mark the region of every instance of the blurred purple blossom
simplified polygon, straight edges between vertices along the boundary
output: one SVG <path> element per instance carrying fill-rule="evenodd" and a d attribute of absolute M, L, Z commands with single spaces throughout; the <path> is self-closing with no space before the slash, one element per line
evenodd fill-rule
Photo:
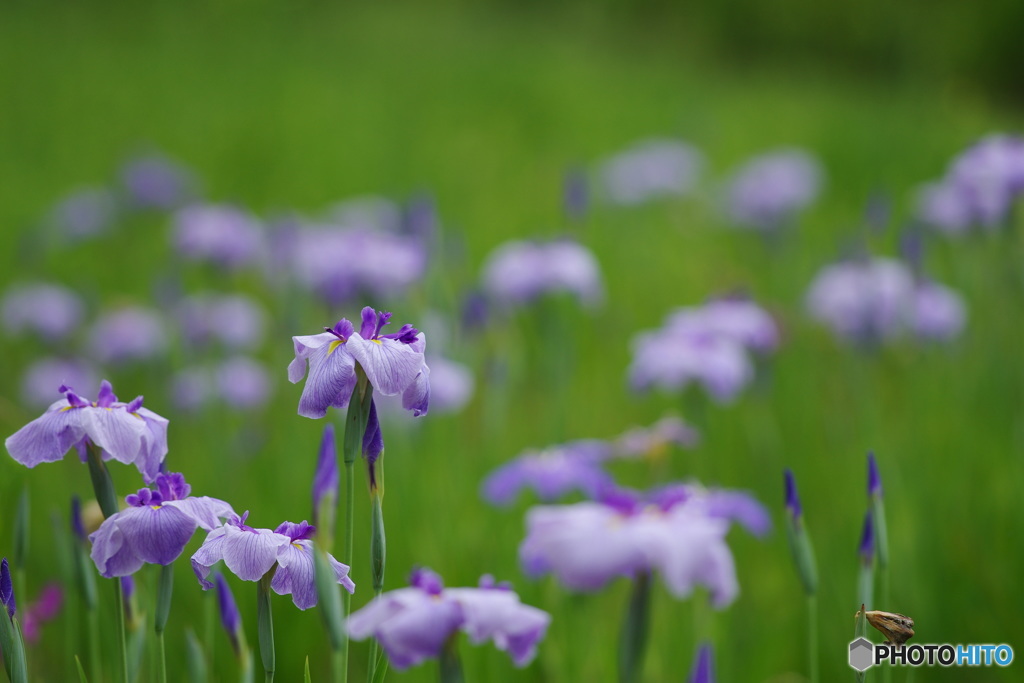
<path fill-rule="evenodd" d="M 121 170 L 121 182 L 132 205 L 145 209 L 169 210 L 184 204 L 196 195 L 197 181 L 189 170 L 159 155 L 149 155 L 130 160 Z"/>
<path fill-rule="evenodd" d="M 70 388 L 63 386 L 59 390 L 65 397 L 53 403 L 42 416 L 34 420 L 6 439 L 5 446 L 13 459 L 31 468 L 41 463 L 61 460 L 73 446 L 80 450 L 88 441 L 102 449 L 102 459 L 113 459 L 125 464 L 135 464 L 146 482 L 156 479 L 167 451 L 167 420 L 142 406 L 141 396 L 126 404 L 118 401 L 109 382 L 104 380 L 101 384 L 97 400 L 90 402 L 76 395 Z"/>
<path fill-rule="evenodd" d="M 916 202 L 916 217 L 924 224 L 950 235 L 958 235 L 967 232 L 973 223 L 972 209 L 969 198 L 963 188 L 955 183 L 945 180 L 924 185 L 918 191 Z"/>
<path fill-rule="evenodd" d="M 490 253 L 483 266 L 482 281 L 483 288 L 494 302 L 507 307 L 529 303 L 547 293 L 569 292 L 588 307 L 600 304 L 603 298 L 603 287 L 600 266 L 596 258 L 590 250 L 571 239 L 561 239 L 548 242 L 530 241 L 510 241 L 499 246 Z"/>
<path fill-rule="evenodd" d="M 742 296 L 732 296 L 712 299 L 700 307 L 687 307 L 678 309 L 667 316 L 665 327 L 672 331 L 680 334 L 693 333 L 701 334 L 708 333 L 728 338 L 737 342 L 751 351 L 766 353 L 774 351 L 779 344 L 779 329 L 773 317 L 764 309 L 752 301 Z"/>
<path fill-rule="evenodd" d="M 61 237 L 74 241 L 85 240 L 98 236 L 110 229 L 118 218 L 118 204 L 114 193 L 108 189 L 100 187 L 90 187 L 77 190 L 60 201 L 50 212 L 46 220 L 48 226 Z"/>
<path fill-rule="evenodd" d="M 713 651 L 710 643 L 703 643 L 698 650 L 697 657 L 687 683 L 715 683 L 714 669 L 713 664 Z"/>
<path fill-rule="evenodd" d="M 503 506 L 511 505 L 523 489 L 532 489 L 542 501 L 552 502 L 571 492 L 578 491 L 589 497 L 595 497 L 604 488 L 612 483 L 611 477 L 602 468 L 600 464 L 612 455 L 612 446 L 606 442 L 597 440 L 579 440 L 541 450 L 529 450 L 491 472 L 484 480 L 481 487 L 483 497 L 492 504 Z"/>
<path fill-rule="evenodd" d="M 491 640 L 498 649 L 508 653 L 516 666 L 524 666 L 534 658 L 538 642 L 543 639 L 550 621 L 550 615 L 542 610 L 521 603 L 517 594 L 505 585 L 496 585 L 490 577 L 482 577 L 480 588 L 444 588 L 440 576 L 426 569 L 417 569 L 410 578 L 410 587 L 384 593 L 348 618 L 346 628 L 350 637 L 356 640 L 375 637 L 388 656 L 393 667 L 401 670 L 439 656 L 448 641 L 460 630 L 466 633 L 472 643 L 479 644 Z"/>
<path fill-rule="evenodd" d="M 706 491 L 694 485 L 670 485 L 643 495 L 621 489 L 608 489 L 601 502 L 587 502 L 563 506 L 542 506 L 531 509 L 527 516 L 527 535 L 520 547 L 520 560 L 526 572 L 534 577 L 552 572 L 567 589 L 578 591 L 597 591 L 617 577 L 632 577 L 641 572 L 658 570 L 671 594 L 678 598 L 686 598 L 698 584 L 709 588 L 714 606 L 721 608 L 732 602 L 738 592 L 734 563 L 725 539 L 731 519 L 736 519 L 753 530 L 764 533 L 770 525 L 767 511 L 745 493 L 726 491 Z"/>
<path fill-rule="evenodd" d="M 161 355 L 168 349 L 168 333 L 162 316 L 155 310 L 137 306 L 128 306 L 102 313 L 94 322 L 89 333 L 88 347 L 93 357 L 102 363 L 112 364 L 150 359 Z"/>
<path fill-rule="evenodd" d="M 8 334 L 15 335 L 28 331 L 39 335 L 48 341 L 60 340 L 74 331 L 81 322 L 84 312 L 84 307 L 80 298 L 74 291 L 61 285 L 42 283 L 14 285 L 4 294 L 2 304 L 2 316 L 4 329 Z"/>
<path fill-rule="evenodd" d="M 776 229 L 785 225 L 818 197 L 823 181 L 823 172 L 819 163 L 807 152 L 796 149 L 782 149 L 753 158 L 741 167 L 734 175 L 727 187 L 727 208 L 732 219 L 737 225 L 761 229 Z"/>
<path fill-rule="evenodd" d="M 171 381 L 171 395 L 173 403 L 178 410 L 191 413 L 199 412 L 202 408 L 213 396 L 213 387 L 211 374 L 207 368 L 197 366 L 186 368 L 175 374 Z"/>
<path fill-rule="evenodd" d="M 276 563 L 278 567 L 271 581 L 271 588 L 280 595 L 292 595 L 293 603 L 301 610 L 317 605 L 317 592 L 315 584 L 312 538 L 316 529 L 305 522 L 298 523 L 284 522 L 274 530 L 253 528 L 246 525 L 247 512 L 240 517 L 234 517 L 208 534 L 202 545 L 191 558 L 193 570 L 203 589 L 208 590 L 214 586 L 207 578 L 213 565 L 222 560 L 235 575 L 245 581 L 259 581 Z M 327 559 L 334 573 L 336 582 L 350 593 L 354 593 L 355 585 L 349 577 L 349 568 L 328 554 Z"/>
<path fill-rule="evenodd" d="M 218 393 L 225 403 L 234 408 L 244 410 L 262 407 L 269 399 L 272 382 L 269 373 L 263 365 L 251 358 L 236 356 L 223 362 L 216 368 L 214 383 Z"/>
<path fill-rule="evenodd" d="M 13 619 L 17 611 L 16 597 L 13 588 L 13 584 L 8 560 L 5 556 L 0 562 L 0 602 L 6 609 L 9 618 Z"/>
<path fill-rule="evenodd" d="M 614 443 L 615 454 L 620 457 L 637 458 L 662 453 L 670 446 L 681 448 L 692 448 L 698 444 L 700 436 L 696 429 L 677 416 L 667 416 L 647 427 L 633 427 L 617 438 Z"/>
<path fill-rule="evenodd" d="M 198 527 L 210 531 L 221 524 L 220 520 L 234 515 L 231 505 L 221 500 L 202 496 L 190 496 L 191 488 L 180 473 L 160 473 L 155 480 L 157 490 L 143 488 L 126 497 L 127 507 L 105 519 L 97 531 L 89 536 L 92 546 L 90 555 L 101 575 L 107 578 L 131 575 L 145 564 L 168 565 L 178 558 Z"/>
<path fill-rule="evenodd" d="M 605 194 L 612 203 L 627 205 L 637 204 L 662 197 L 688 194 L 696 188 L 704 163 L 703 157 L 697 149 L 684 142 L 666 139 L 652 139 L 637 143 L 630 148 L 605 161 L 600 168 L 601 183 Z"/>
<path fill-rule="evenodd" d="M 23 613 L 21 624 L 22 631 L 26 642 L 32 644 L 37 643 L 41 635 L 41 628 L 44 623 L 52 620 L 58 615 L 63 604 L 63 591 L 59 584 L 50 582 L 45 586 L 36 601 L 30 603 Z"/>
<path fill-rule="evenodd" d="M 266 310 L 260 303 L 245 295 L 224 295 L 212 293 L 204 293 L 187 297 L 178 305 L 177 316 L 184 338 L 190 343 L 197 346 L 216 341 L 233 350 L 253 350 L 262 344 L 267 318 Z"/>
<path fill-rule="evenodd" d="M 225 268 L 234 269 L 260 262 L 265 255 L 265 238 L 261 223 L 247 212 L 233 206 L 213 204 L 194 204 L 178 210 L 173 216 L 173 244 L 184 259 L 198 261 L 208 261 Z"/>
<path fill-rule="evenodd" d="M 460 412 L 473 396 L 475 381 L 471 370 L 465 365 L 448 359 L 433 353 L 429 357 L 430 409 L 436 414 L 452 414 Z"/>
<path fill-rule="evenodd" d="M 694 382 L 699 383 L 719 403 L 728 403 L 736 399 L 742 389 L 754 378 L 754 368 L 742 344 L 733 338 L 708 332 L 681 331 L 670 328 L 664 328 L 656 331 L 640 333 L 633 338 L 633 359 L 628 371 L 631 387 L 638 392 L 655 387 L 672 392 L 681 391 Z"/>
<path fill-rule="evenodd" d="M 807 304 L 811 316 L 827 325 L 840 337 L 860 343 L 875 343 L 892 339 L 910 332 L 922 339 L 947 340 L 956 336 L 962 331 L 966 318 L 965 307 L 961 298 L 949 289 L 925 279 L 916 279 L 910 269 L 903 262 L 882 258 L 866 258 L 846 261 L 826 266 L 817 274 L 808 291 Z"/>
<path fill-rule="evenodd" d="M 35 360 L 26 370 L 21 383 L 21 395 L 24 402 L 33 408 L 40 409 L 52 404 L 54 395 L 54 388 L 62 385 L 69 386 L 91 387 L 99 384 L 99 371 L 86 360 L 66 358 L 50 358 Z"/>

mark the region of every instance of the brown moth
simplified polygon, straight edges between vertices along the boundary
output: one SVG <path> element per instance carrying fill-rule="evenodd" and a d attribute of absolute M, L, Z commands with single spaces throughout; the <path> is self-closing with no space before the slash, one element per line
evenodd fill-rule
<path fill-rule="evenodd" d="M 870 625 L 882 633 L 888 643 L 898 648 L 915 635 L 913 619 L 901 614 L 881 611 L 865 611 L 864 615 Z"/>

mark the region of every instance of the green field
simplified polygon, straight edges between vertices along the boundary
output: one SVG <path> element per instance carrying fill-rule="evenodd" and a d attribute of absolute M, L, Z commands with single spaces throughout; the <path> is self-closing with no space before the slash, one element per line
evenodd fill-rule
<path fill-rule="evenodd" d="M 805 681 L 805 612 L 783 529 L 782 468 L 795 470 L 821 573 L 820 636 L 823 681 L 851 676 L 845 659 L 856 608 L 857 544 L 865 507 L 865 453 L 877 453 L 885 486 L 892 558 L 892 604 L 879 607 L 915 618 L 919 643 L 1022 643 L 1024 466 L 1024 228 L 959 240 L 930 238 L 924 254 L 927 272 L 966 298 L 970 318 L 963 338 L 943 348 L 903 343 L 868 352 L 842 344 L 805 314 L 802 297 L 816 271 L 858 240 L 892 256 L 916 185 L 940 176 L 952 157 L 987 132 L 1020 130 L 1024 115 L 967 86 L 901 76 L 871 81 L 820 63 L 728 69 L 658 32 L 647 34 L 585 10 L 430 10 L 415 3 L 351 8 L 267 1 L 249 3 L 11 3 L 0 10 L 0 286 L 27 280 L 53 280 L 77 288 L 92 312 L 122 302 L 153 304 L 169 280 L 186 288 L 246 292 L 262 300 L 275 316 L 259 357 L 276 371 L 273 399 L 259 413 L 214 412 L 178 417 L 168 399 L 169 374 L 180 354 L 161 364 L 107 373 L 123 400 L 144 393 L 147 407 L 170 419 L 168 464 L 187 475 L 195 492 L 226 499 L 261 527 L 310 517 L 310 485 L 323 424 L 295 415 L 301 387 L 286 383 L 292 335 L 311 334 L 371 303 L 448 341 L 447 354 L 475 368 L 477 393 L 463 413 L 408 420 L 385 416 L 389 588 L 399 588 L 414 564 L 435 568 L 451 586 L 474 585 L 483 572 L 512 581 L 525 602 L 550 611 L 555 619 L 534 663 L 518 671 L 492 646 L 461 646 L 468 681 L 612 681 L 627 580 L 592 595 L 567 595 L 552 579 L 530 582 L 516 563 L 528 500 L 501 511 L 482 502 L 478 484 L 490 470 L 524 450 L 577 438 L 610 438 L 676 410 L 699 426 L 704 438 L 697 450 L 674 452 L 661 468 L 619 462 L 613 472 L 634 486 L 694 477 L 710 485 L 751 490 L 772 512 L 776 530 L 764 541 L 730 531 L 742 594 L 727 610 L 713 614 L 703 597 L 677 602 L 657 583 L 644 681 L 684 681 L 699 637 L 713 641 L 719 681 Z M 37 227 L 54 202 L 80 186 L 110 183 L 126 157 L 153 148 L 194 169 L 211 200 L 238 202 L 264 217 L 291 210 L 312 215 L 347 197 L 376 193 L 400 199 L 428 190 L 436 201 L 443 229 L 430 277 L 404 300 L 353 303 L 342 311 L 268 287 L 257 275 L 227 276 L 171 260 L 166 217 L 135 216 L 103 239 L 75 245 L 48 244 Z M 486 253 L 507 239 L 564 232 L 560 185 L 567 166 L 590 167 L 639 139 L 660 136 L 688 139 L 709 158 L 702 196 L 633 208 L 595 207 L 577 235 L 601 261 L 607 295 L 603 308 L 589 313 L 561 301 L 519 313 L 480 339 L 426 327 L 428 311 L 457 318 L 462 294 L 475 285 Z M 763 381 L 725 408 L 692 396 L 633 395 L 625 382 L 633 334 L 658 326 L 669 309 L 742 287 L 777 316 L 784 337 Z M 753 154 L 792 144 L 815 152 L 828 172 L 824 194 L 780 244 L 723 227 L 715 211 L 715 182 Z M 86 469 L 71 458 L 29 471 L 9 458 L 0 459 L 0 555 L 11 557 L 13 517 L 20 491 L 30 491 L 32 519 L 27 585 L 17 585 L 20 605 L 61 574 L 52 516 L 66 520 L 70 495 L 92 496 Z M 210 651 L 212 680 L 234 680 L 234 667 L 212 595 L 201 593 L 184 558 L 178 562 L 168 639 L 170 680 L 184 680 L 184 629 L 191 627 Z M 298 681 L 307 655 L 315 680 L 329 680 L 328 646 L 317 611 L 299 612 L 281 597 L 275 600 L 279 681 Z M 76 609 L 65 609 L 29 654 L 33 680 L 70 681 L 84 623 Z M 0 347 L 0 430 L 6 437 L 38 414 L 19 400 L 22 367 L 49 350 L 26 338 L 4 338 Z M 369 501 L 357 482 L 353 605 L 369 601 Z M 894 201 L 888 228 L 870 233 L 863 219 L 868 200 L 880 193 Z M 256 644 L 253 587 L 232 578 L 251 644 Z M 399 681 L 436 681 L 435 666 L 428 664 L 388 676 Z M 971 670 L 970 681 L 1018 680 L 1011 668 Z M 916 681 L 965 681 L 962 670 L 917 671 Z M 482 373 L 488 353 L 510 364 L 506 382 Z M 133 469 L 112 470 L 123 496 L 140 485 Z M 363 680 L 366 643 L 353 645 L 353 680 Z M 148 566 L 138 576 L 144 606 L 158 573 Z M 156 680 L 148 656 L 140 680 Z"/>

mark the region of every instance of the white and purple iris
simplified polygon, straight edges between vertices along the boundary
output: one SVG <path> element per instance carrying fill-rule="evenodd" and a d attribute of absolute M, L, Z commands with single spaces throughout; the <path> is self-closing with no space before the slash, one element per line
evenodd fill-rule
<path fill-rule="evenodd" d="M 304 521 L 300 523 L 283 522 L 274 530 L 248 527 L 245 523 L 248 511 L 240 517 L 234 516 L 223 525 L 212 530 L 191 559 L 193 571 L 205 591 L 215 586 L 207 579 L 214 564 L 222 560 L 231 571 L 242 580 L 258 581 L 277 564 L 270 587 L 280 595 L 291 595 L 294 605 L 303 610 L 317 605 L 317 592 L 315 584 L 312 538 L 317 528 Z M 349 577 L 349 567 L 339 562 L 331 555 L 326 555 L 337 582 L 350 593 L 354 593 L 355 585 Z"/>
<path fill-rule="evenodd" d="M 672 485 L 654 491 L 646 496 L 620 489 L 607 491 L 601 502 L 587 502 L 564 506 L 542 506 L 531 509 L 527 516 L 527 534 L 519 550 L 520 560 L 526 572 L 535 577 L 551 572 L 571 591 L 597 591 L 617 577 L 635 577 L 638 573 L 658 570 L 670 593 L 678 598 L 686 598 L 698 584 L 707 588 L 716 607 L 726 607 L 738 594 L 738 585 L 732 555 L 725 541 L 730 522 L 735 520 L 757 536 L 770 530 L 770 518 L 762 506 L 747 494 L 735 491 L 710 491 L 693 485 Z"/>
<path fill-rule="evenodd" d="M 35 333 L 47 341 L 58 340 L 69 335 L 77 328 L 83 317 L 84 306 L 79 296 L 71 290 L 60 285 L 47 283 L 34 283 L 14 286 L 4 294 L 2 301 L 2 321 L 5 331 L 13 336 L 28 331 Z"/>
<path fill-rule="evenodd" d="M 168 565 L 179 557 L 198 527 L 210 531 L 221 524 L 220 520 L 235 515 L 230 505 L 219 499 L 189 496 L 191 489 L 181 473 L 161 473 L 156 478 L 157 491 L 145 487 L 125 498 L 128 507 L 107 518 L 89 538 L 92 543 L 91 556 L 101 575 L 107 578 L 130 575 L 146 564 Z"/>
<path fill-rule="evenodd" d="M 818 162 L 807 152 L 797 149 L 784 149 L 762 155 L 751 160 L 738 170 L 727 187 L 727 208 L 732 221 L 740 226 L 764 230 L 776 229 L 785 226 L 802 210 L 812 203 L 819 193 L 824 175 Z"/>
<path fill-rule="evenodd" d="M 394 668 L 401 670 L 439 656 L 449 639 L 460 630 L 466 633 L 475 645 L 491 640 L 498 649 L 508 652 L 516 666 L 524 666 L 532 660 L 550 622 L 550 615 L 542 610 L 521 603 L 517 594 L 504 584 L 495 584 L 491 576 L 482 577 L 479 588 L 444 588 L 441 577 L 428 569 L 417 569 L 410 578 L 411 586 L 385 593 L 348 618 L 346 625 L 349 636 L 357 641 L 374 636 L 387 654 Z"/>
<path fill-rule="evenodd" d="M 599 171 L 602 188 L 607 198 L 614 204 L 633 205 L 664 197 L 684 195 L 696 189 L 704 163 L 703 155 L 694 147 L 682 141 L 667 139 L 652 139 L 639 142 L 604 162 Z"/>
<path fill-rule="evenodd" d="M 429 369 L 424 360 L 425 336 L 408 323 L 395 333 L 382 335 L 382 330 L 389 322 L 391 314 L 366 307 L 362 309 L 360 331 L 356 332 L 350 320 L 342 319 L 333 327 L 320 334 L 293 337 L 295 357 L 288 367 L 289 379 L 294 384 L 304 379 L 308 360 L 308 375 L 299 403 L 298 414 L 312 418 L 325 417 L 328 407 L 345 408 L 357 384 L 356 364 L 361 367 L 375 393 L 387 396 L 402 394 L 402 406 L 417 416 L 426 415 L 429 407 Z"/>
<path fill-rule="evenodd" d="M 155 480 L 167 451 L 167 420 L 142 406 L 143 400 L 141 395 L 129 403 L 119 402 L 109 382 L 104 380 L 101 384 L 97 400 L 93 402 L 83 399 L 66 386 L 61 386 L 59 390 L 65 398 L 50 405 L 46 412 L 6 439 L 5 445 L 10 455 L 17 461 L 31 468 L 41 463 L 61 460 L 72 446 L 76 447 L 83 458 L 85 446 L 90 442 L 102 450 L 102 458 L 136 466 L 147 483 Z"/>
<path fill-rule="evenodd" d="M 510 307 L 528 304 L 545 295 L 565 292 L 575 296 L 583 305 L 592 306 L 599 304 L 603 298 L 603 286 L 600 265 L 592 252 L 582 245 L 570 239 L 560 239 L 548 242 L 532 241 L 512 241 L 501 244 L 488 256 L 483 267 L 482 286 L 490 298 L 500 306 Z"/>
<path fill-rule="evenodd" d="M 492 504 L 502 506 L 511 505 L 523 489 L 532 489 L 542 501 L 552 502 L 573 491 L 579 491 L 588 497 L 595 497 L 602 490 L 612 484 L 612 477 L 603 470 L 600 464 L 612 456 L 612 447 L 608 443 L 598 440 L 579 440 L 538 451 L 530 450 L 498 468 L 486 477 L 481 488 L 483 497 Z"/>

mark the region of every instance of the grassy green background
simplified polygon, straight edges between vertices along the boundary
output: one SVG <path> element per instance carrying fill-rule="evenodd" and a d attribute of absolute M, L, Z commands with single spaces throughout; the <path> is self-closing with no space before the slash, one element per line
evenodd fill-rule
<path fill-rule="evenodd" d="M 752 491 L 779 515 L 783 466 L 797 474 L 822 573 L 821 638 L 824 681 L 850 675 L 845 660 L 855 608 L 856 548 L 864 507 L 865 452 L 877 452 L 887 493 L 893 573 L 891 609 L 915 617 L 919 642 L 1021 642 L 1022 512 L 1024 406 L 1024 250 L 1019 232 L 928 245 L 928 271 L 965 294 L 971 315 L 967 334 L 949 349 L 900 346 L 868 355 L 840 345 L 803 315 L 802 295 L 815 270 L 860 238 L 891 252 L 895 228 L 865 237 L 862 214 L 872 192 L 895 198 L 893 226 L 902 223 L 913 186 L 939 175 L 952 155 L 988 131 L 1020 129 L 1021 115 L 966 85 L 898 75 L 872 80 L 806 60 L 788 67 L 724 67 L 663 38 L 578 7 L 566 10 L 431 10 L 412 3 L 351 8 L 265 1 L 123 4 L 9 3 L 0 12 L 0 284 L 43 277 L 76 286 L 92 305 L 154 300 L 154 275 L 172 277 L 165 220 L 136 218 L 112 237 L 67 249 L 44 249 L 34 230 L 55 199 L 81 185 L 109 182 L 127 155 L 153 146 L 196 169 L 212 199 L 238 201 L 264 214 L 291 208 L 312 213 L 352 194 L 434 192 L 443 222 L 444 254 L 430 282 L 406 301 L 387 302 L 401 322 L 432 309 L 451 312 L 489 250 L 508 238 L 561 232 L 560 181 L 567 164 L 589 165 L 639 138 L 675 134 L 706 150 L 713 179 L 748 156 L 781 145 L 802 145 L 818 153 L 828 171 L 828 190 L 787 241 L 771 249 L 753 235 L 721 229 L 708 199 L 596 212 L 580 235 L 602 260 L 608 303 L 593 316 L 564 306 L 521 314 L 494 333 L 490 348 L 519 368 L 503 386 L 478 376 L 478 393 L 464 414 L 386 423 L 389 587 L 399 587 L 412 564 L 431 565 L 452 585 L 472 584 L 485 571 L 514 581 L 524 600 L 549 610 L 556 617 L 536 663 L 519 672 L 494 648 L 462 646 L 469 680 L 611 680 L 626 581 L 591 596 L 567 596 L 550 581 L 528 582 L 515 564 L 527 502 L 505 512 L 482 505 L 476 489 L 487 471 L 526 448 L 578 437 L 609 437 L 684 406 L 678 396 L 633 397 L 624 384 L 631 335 L 657 325 L 667 310 L 741 285 L 779 316 L 785 339 L 766 380 L 731 407 L 708 406 L 693 415 L 705 433 L 700 448 L 671 457 L 669 474 Z M 261 415 L 209 414 L 193 420 L 176 416 L 165 396 L 168 365 L 110 373 L 123 399 L 145 392 L 148 407 L 170 418 L 171 463 L 187 474 L 196 492 L 225 498 L 260 527 L 309 516 L 308 492 L 322 425 L 294 415 L 300 388 L 283 382 L 292 334 L 308 333 L 358 309 L 326 312 L 313 302 L 292 300 L 281 310 L 263 357 L 281 371 L 273 402 Z M 804 670 L 804 610 L 781 527 L 766 542 L 731 532 L 743 594 L 727 611 L 712 615 L 698 601 L 678 602 L 658 586 L 645 681 L 682 681 L 693 656 L 695 631 L 713 637 L 721 681 L 797 681 Z M 70 493 L 90 494 L 85 468 L 70 460 L 31 471 L 0 459 L 0 529 L 9 529 L 17 494 L 28 485 L 34 514 L 29 595 L 57 573 L 50 511 L 65 515 Z M 180 563 L 170 629 L 172 679 L 180 679 L 183 628 L 191 625 L 214 651 L 214 672 L 231 680 L 228 646 L 185 563 Z M 317 681 L 326 679 L 328 649 L 315 611 L 302 613 L 276 599 L 279 681 L 298 680 L 307 654 Z M 17 400 L 21 368 L 41 352 L 30 341 L 5 339 L 0 353 L 0 429 L 6 436 L 35 416 Z M 42 680 L 67 680 L 78 625 L 67 618 L 49 627 L 30 661 Z M 191 287 L 235 289 L 277 301 L 254 276 L 224 278 L 192 267 L 180 277 Z M 368 504 L 358 501 L 356 605 L 368 600 Z M 481 339 L 454 339 L 448 351 L 480 369 Z M 253 586 L 234 583 L 255 645 Z M 642 464 L 622 464 L 615 472 L 638 486 L 656 481 Z M 1017 680 L 1013 669 L 971 671 L 969 680 Z M 964 680 L 963 671 L 928 670 L 916 680 Z M 558 377 L 547 371 L 551 352 L 573 359 Z M 435 680 L 429 664 L 392 679 Z M 125 494 L 137 485 L 133 471 L 113 472 Z M 0 554 L 11 554 L 10 534 L 1 532 Z"/>

